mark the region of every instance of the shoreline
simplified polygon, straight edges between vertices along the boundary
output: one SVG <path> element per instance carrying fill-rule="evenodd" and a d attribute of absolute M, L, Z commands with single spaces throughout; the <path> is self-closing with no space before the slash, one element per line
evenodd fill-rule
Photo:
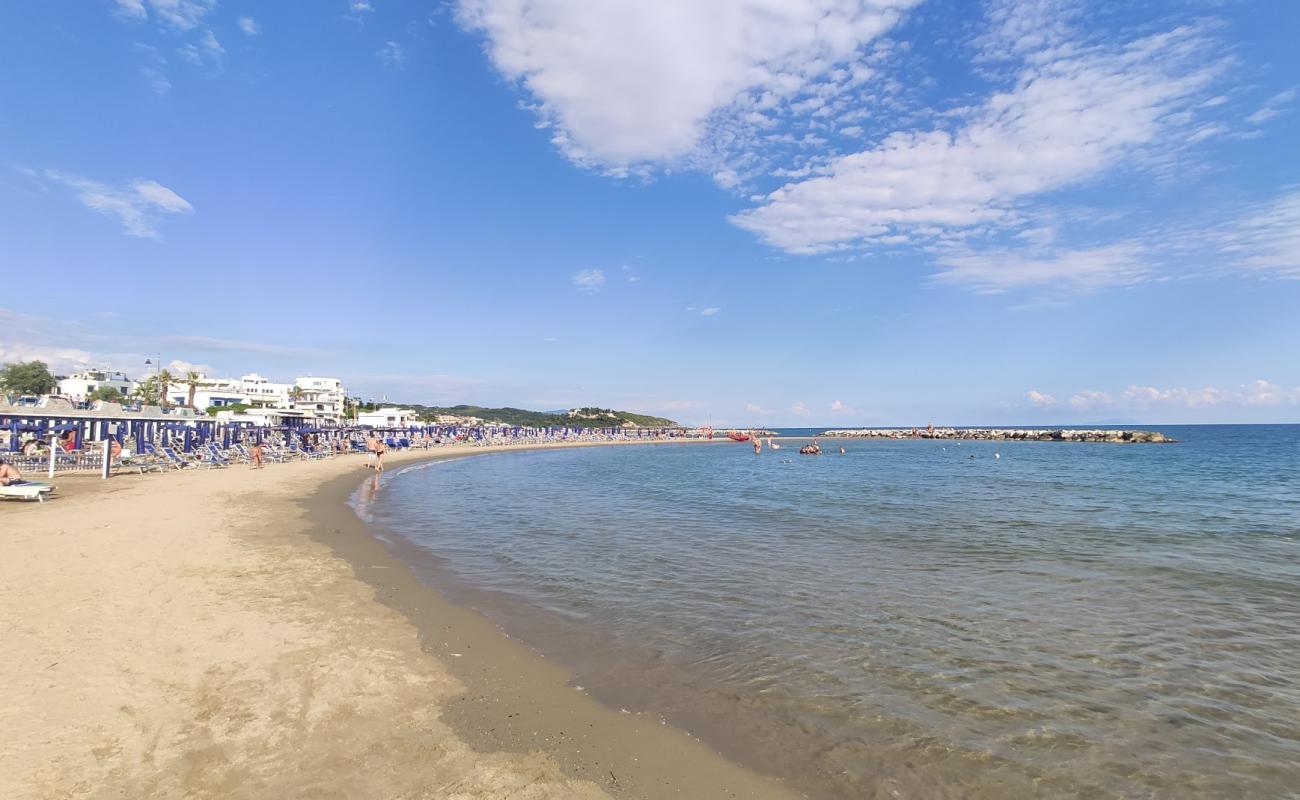
<path fill-rule="evenodd" d="M 10 556 L 0 568 L 0 626 L 11 646 L 0 657 L 0 688 L 11 701 L 0 713 L 7 740 L 0 749 L 0 794 L 13 797 L 162 796 L 259 797 L 263 796 L 562 797 L 797 797 L 786 785 L 743 768 L 652 716 L 611 711 L 569 684 L 569 673 L 505 634 L 475 610 L 454 605 L 416 577 L 345 503 L 368 476 L 361 457 L 158 476 L 63 479 L 57 503 L 7 505 Z M 465 448 L 394 454 L 391 467 L 522 448 Z"/>
<path fill-rule="evenodd" d="M 442 661 L 467 688 L 465 694 L 445 707 L 443 716 L 455 732 L 477 750 L 523 753 L 540 749 L 556 761 L 567 775 L 591 780 L 614 797 L 740 797 L 784 799 L 802 796 L 775 778 L 756 773 L 650 713 L 630 712 L 607 705 L 573 684 L 573 672 L 509 633 L 478 609 L 449 598 L 440 588 L 423 582 L 399 551 L 415 547 L 404 540 L 390 541 L 354 513 L 349 502 L 373 477 L 346 475 L 324 483 L 304 503 L 315 539 L 352 566 L 357 577 L 375 588 L 375 600 L 398 612 L 418 630 L 422 650 Z M 415 454 L 384 478 L 406 468 L 478 455 L 495 455 L 532 450 L 622 446 L 684 446 L 703 442 L 630 442 L 479 448 L 457 453 Z M 345 509 L 344 519 L 333 516 L 341 506 Z"/>

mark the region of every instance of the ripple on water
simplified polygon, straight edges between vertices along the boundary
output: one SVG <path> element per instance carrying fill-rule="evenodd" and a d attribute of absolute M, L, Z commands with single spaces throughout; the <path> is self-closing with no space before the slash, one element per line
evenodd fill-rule
<path fill-rule="evenodd" d="M 727 445 L 513 453 L 463 460 L 396 476 L 365 512 L 379 525 L 439 557 L 426 572 L 527 640 L 567 662 L 594 696 L 622 705 L 655 710 L 731 754 L 790 778 L 816 796 L 1037 797 L 1288 797 L 1300 783 L 1300 607 L 1300 427 L 1170 428 L 1182 445 L 1154 447 L 1019 443 L 847 442 L 848 456 L 786 460 Z"/>

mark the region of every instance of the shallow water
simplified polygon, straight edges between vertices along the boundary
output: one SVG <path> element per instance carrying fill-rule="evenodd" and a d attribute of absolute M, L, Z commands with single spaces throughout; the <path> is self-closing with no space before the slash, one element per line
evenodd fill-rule
<path fill-rule="evenodd" d="M 829 440 L 828 456 L 799 457 L 797 439 L 756 457 L 747 445 L 725 444 L 516 452 L 433 464 L 390 476 L 378 500 L 362 509 L 370 521 L 428 553 L 413 559 L 421 574 L 575 670 L 575 682 L 611 704 L 662 715 L 728 753 L 823 797 L 1294 797 L 1300 785 L 1300 426 L 1170 426 L 1177 445 Z"/>

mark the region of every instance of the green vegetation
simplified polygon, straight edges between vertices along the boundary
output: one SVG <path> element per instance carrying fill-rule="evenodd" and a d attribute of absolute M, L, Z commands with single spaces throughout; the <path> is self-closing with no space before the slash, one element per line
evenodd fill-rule
<path fill-rule="evenodd" d="M 600 428 L 621 427 L 626 423 L 648 428 L 679 427 L 678 423 L 669 419 L 620 411 L 590 407 L 577 409 L 573 412 L 556 414 L 509 407 L 499 408 L 487 408 L 469 405 L 459 405 L 448 407 L 438 407 L 415 404 L 403 404 L 415 410 L 422 421 L 434 421 L 438 415 L 451 415 L 461 417 L 477 417 L 489 423 L 538 427 Z"/>
<path fill-rule="evenodd" d="M 6 392 L 21 395 L 41 395 L 50 394 L 55 390 L 56 381 L 44 362 L 37 360 L 7 363 L 0 369 L 0 388 Z"/>
<path fill-rule="evenodd" d="M 230 404 L 217 406 L 209 406 L 205 409 L 205 413 L 209 416 L 215 417 L 218 412 L 225 411 L 230 411 L 236 413 L 241 413 L 252 407 L 251 405 L 242 403 L 234 403 Z"/>
<path fill-rule="evenodd" d="M 125 399 L 121 392 L 116 388 L 112 386 L 101 386 L 91 392 L 88 399 L 92 401 L 100 401 L 117 403 Z"/>

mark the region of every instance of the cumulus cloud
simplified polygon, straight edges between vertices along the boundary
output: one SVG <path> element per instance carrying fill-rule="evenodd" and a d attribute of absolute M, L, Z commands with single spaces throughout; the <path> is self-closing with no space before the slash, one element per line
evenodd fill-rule
<path fill-rule="evenodd" d="M 800 401 L 793 404 L 790 408 L 790 412 L 799 416 L 805 416 L 810 412 L 804 402 Z"/>
<path fill-rule="evenodd" d="M 929 236 L 951 230 L 988 229 L 1013 222 L 1019 201 L 1090 180 L 1128 161 L 1143 148 L 1161 141 L 1222 69 L 1222 61 L 1206 61 L 1207 38 L 1199 27 L 1182 27 L 1115 47 L 1059 48 L 1027 60 L 1012 89 L 994 94 L 971 111 L 955 130 L 898 131 L 886 137 L 878 146 L 833 160 L 821 175 L 784 185 L 766 196 L 758 207 L 733 216 L 733 222 L 774 246 L 796 253 L 822 252 L 848 246 L 869 246 L 886 236 L 899 233 Z"/>
<path fill-rule="evenodd" d="M 246 35 L 251 37 L 260 35 L 261 31 L 260 25 L 252 18 L 248 16 L 240 16 L 237 23 L 241 31 Z"/>
<path fill-rule="evenodd" d="M 584 269 L 576 272 L 571 276 L 571 283 L 581 292 L 591 294 L 601 291 L 606 286 L 606 276 L 602 269 Z"/>
<path fill-rule="evenodd" d="M 192 214 L 194 210 L 191 204 L 172 190 L 152 180 L 135 180 L 124 186 L 116 187 L 59 170 L 46 170 L 32 174 L 49 183 L 62 186 L 73 191 L 79 201 L 88 208 L 118 221 L 128 236 L 158 238 L 157 225 L 163 215 Z"/>
<path fill-rule="evenodd" d="M 852 413 L 853 409 L 841 401 L 839 400 L 835 400 L 830 403 L 830 411 L 835 414 Z"/>
<path fill-rule="evenodd" d="M 745 403 L 745 411 L 750 414 L 759 415 L 767 415 L 772 412 L 758 404 L 752 403 Z"/>
<path fill-rule="evenodd" d="M 1049 394 L 1035 390 L 1031 390 L 1026 393 L 1027 398 L 1033 405 L 1045 407 L 1055 405 L 1057 401 L 1055 397 Z"/>
<path fill-rule="evenodd" d="M 1201 411 L 1208 409 L 1278 408 L 1300 405 L 1300 387 L 1288 387 L 1263 379 L 1257 379 L 1249 383 L 1234 387 L 1163 387 L 1133 384 L 1118 392 L 1087 389 L 1075 392 L 1067 402 L 1076 412 L 1087 413 L 1099 412 L 1129 414 L 1147 412 Z M 1056 406 L 1056 399 L 1051 395 L 1031 389 L 1026 395 L 1031 404 L 1041 407 Z"/>
<path fill-rule="evenodd" d="M 1111 395 L 1103 391 L 1093 390 L 1081 390 L 1070 397 L 1068 403 L 1077 410 L 1089 410 L 1112 405 L 1114 401 Z"/>
<path fill-rule="evenodd" d="M 761 124 L 762 112 L 789 103 L 810 85 L 867 78 L 870 72 L 860 63 L 862 47 L 887 32 L 916 0 L 810 0 L 796 4 L 767 0 L 661 0 L 657 2 L 614 0 L 593 4 L 582 0 L 459 0 L 457 18 L 465 28 L 483 33 L 491 63 L 506 77 L 519 83 L 533 98 L 541 123 L 553 130 L 553 142 L 573 161 L 619 172 L 645 165 L 671 164 L 707 148 L 710 134 L 734 135 L 737 126 Z"/>

